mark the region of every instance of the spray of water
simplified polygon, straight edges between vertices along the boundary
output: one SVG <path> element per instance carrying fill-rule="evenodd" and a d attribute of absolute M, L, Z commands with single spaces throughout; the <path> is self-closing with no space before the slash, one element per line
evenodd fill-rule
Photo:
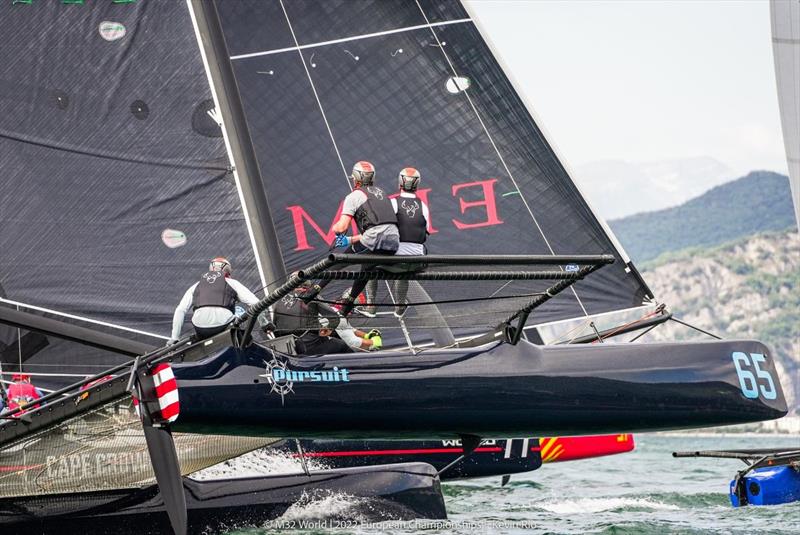
<path fill-rule="evenodd" d="M 233 459 L 225 461 L 192 474 L 192 478 L 200 480 L 211 480 L 225 478 L 238 478 L 280 474 L 299 473 L 303 471 L 300 459 L 294 455 L 269 448 L 263 448 Z M 316 459 L 310 457 L 307 461 L 310 470 L 320 470 L 328 468 L 323 463 Z"/>

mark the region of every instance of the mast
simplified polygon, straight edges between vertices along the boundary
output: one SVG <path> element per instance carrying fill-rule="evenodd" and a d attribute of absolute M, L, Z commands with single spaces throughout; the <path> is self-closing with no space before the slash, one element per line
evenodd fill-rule
<path fill-rule="evenodd" d="M 213 2 L 200 0 L 187 0 L 187 5 L 192 19 L 220 121 L 234 176 L 240 196 L 264 289 L 272 288 L 286 276 L 286 272 L 275 227 L 261 179 L 261 174 L 252 141 L 246 125 L 246 120 L 232 68 L 229 59 L 229 55 L 219 22 L 216 6 Z"/>

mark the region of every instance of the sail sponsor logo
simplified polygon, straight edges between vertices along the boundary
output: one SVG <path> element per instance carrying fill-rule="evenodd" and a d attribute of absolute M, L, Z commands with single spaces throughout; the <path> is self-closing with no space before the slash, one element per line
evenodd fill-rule
<path fill-rule="evenodd" d="M 81 453 L 62 456 L 47 456 L 45 461 L 47 478 L 56 479 L 71 479 L 80 478 L 120 476 L 138 474 L 147 475 L 151 468 L 151 462 L 148 454 L 145 450 L 133 452 Z"/>
<path fill-rule="evenodd" d="M 278 382 L 289 381 L 293 383 L 298 382 L 350 382 L 350 378 L 348 377 L 349 371 L 345 368 L 340 369 L 336 367 L 329 371 L 298 371 L 281 368 L 273 369 L 271 373 L 273 381 Z"/>
<path fill-rule="evenodd" d="M 264 361 L 265 369 L 265 374 L 258 376 L 265 379 L 270 386 L 270 393 L 275 393 L 281 396 L 281 402 L 284 403 L 286 395 L 294 393 L 294 383 L 311 382 L 323 382 L 328 383 L 345 382 L 350 382 L 349 371 L 345 368 L 341 368 L 335 367 L 331 370 L 317 370 L 311 371 L 301 370 L 292 370 L 287 367 L 287 363 L 280 361 L 274 355 L 271 361 Z"/>
<path fill-rule="evenodd" d="M 495 186 L 498 181 L 495 177 L 490 179 L 453 184 L 450 188 L 450 202 L 454 205 L 449 208 L 458 210 L 458 216 L 450 218 L 450 223 L 458 231 L 470 230 L 500 225 L 504 223 L 499 214 L 496 199 Z M 327 248 L 334 240 L 336 234 L 332 229 L 341 216 L 342 202 L 339 206 L 326 231 L 302 205 L 291 205 L 286 207 L 291 216 L 291 223 L 294 231 L 296 244 L 294 251 L 307 251 L 322 246 Z M 429 207 L 431 217 L 427 221 L 429 234 L 434 234 L 440 231 L 433 227 L 433 209 L 429 198 L 432 188 L 419 188 L 416 193 L 418 198 Z M 400 193 L 389 195 L 389 198 L 397 198 Z M 353 222 L 353 234 L 357 233 Z"/>
<path fill-rule="evenodd" d="M 120 23 L 111 21 L 102 21 L 98 28 L 100 36 L 105 40 L 110 42 L 122 39 L 126 34 L 126 29 L 124 25 Z"/>

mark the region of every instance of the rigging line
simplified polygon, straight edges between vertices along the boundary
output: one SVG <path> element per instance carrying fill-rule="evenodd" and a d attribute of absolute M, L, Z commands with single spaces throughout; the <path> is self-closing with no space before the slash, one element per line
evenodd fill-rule
<path fill-rule="evenodd" d="M 23 366 L 22 356 L 22 352 L 21 341 L 22 337 L 21 330 L 18 326 L 17 331 L 18 352 L 19 364 L 19 372 L 23 371 L 22 364 Z M 19 305 L 17 305 L 15 310 L 19 311 Z"/>
<path fill-rule="evenodd" d="M 25 372 L 25 374 L 34 377 L 40 376 L 45 377 L 73 377 L 86 378 L 87 374 L 60 373 L 29 372 Z M 18 372 L 4 372 L 0 371 L 0 378 L 4 375 L 8 376 L 8 374 L 12 376 Z M 52 366 L 57 366 L 56 364 Z"/>
<path fill-rule="evenodd" d="M 291 34 L 296 46 L 298 47 L 298 53 L 311 86 L 315 98 L 318 105 L 337 156 L 343 172 L 348 187 L 352 192 L 352 186 L 341 155 L 339 150 L 330 125 L 319 97 L 314 83 L 304 57 L 289 17 L 284 4 L 284 0 L 279 0 L 282 9 L 286 19 Z"/>
<path fill-rule="evenodd" d="M 169 337 L 136 329 L 115 324 L 59 311 L 8 299 L 0 297 L 0 301 L 12 305 L 21 306 L 24 308 L 61 316 L 67 318 L 74 319 L 94 324 L 113 328 L 125 331 L 148 336 L 165 340 L 169 340 Z"/>
<path fill-rule="evenodd" d="M 644 315 L 639 318 L 619 326 L 612 331 L 604 335 L 599 337 L 601 341 L 607 338 L 614 336 L 621 331 L 637 323 L 648 319 L 662 313 L 663 309 L 658 309 L 654 311 Z"/>
<path fill-rule="evenodd" d="M 680 320 L 674 317 L 670 317 L 669 319 L 683 325 L 707 335 L 712 337 L 716 339 L 722 340 L 722 337 L 716 335 L 686 322 Z"/>
<path fill-rule="evenodd" d="M 521 190 L 505 160 L 490 133 L 469 94 L 469 89 L 464 89 L 463 93 L 502 164 L 517 191 Z M 458 77 L 459 75 L 441 43 L 426 14 L 418 0 L 414 0 L 426 22 L 428 27 L 437 43 L 454 76 Z M 533 213 L 527 200 L 524 195 L 519 195 L 522 201 L 544 241 L 551 254 L 555 257 L 555 252 Z M 571 287 L 572 292 L 584 313 L 584 315 L 589 316 L 588 312 L 584 306 L 575 289 Z"/>
<path fill-rule="evenodd" d="M 644 336 L 657 327 L 662 324 L 655 324 L 657 325 L 653 325 L 646 329 L 642 332 L 638 334 L 627 342 L 628 343 L 632 343 Z"/>
<path fill-rule="evenodd" d="M 443 304 L 486 301 L 502 300 L 509 299 L 517 299 L 529 297 L 537 297 L 545 294 L 542 292 L 535 292 L 537 293 L 522 294 L 494 297 L 482 297 L 466 298 L 446 300 L 439 300 L 423 302 L 414 302 L 406 303 L 407 306 L 425 306 Z M 385 303 L 371 303 L 375 306 L 380 307 L 391 307 L 395 306 L 395 302 L 389 303 L 383 302 Z M 333 305 L 340 304 L 340 302 L 320 299 L 314 299 L 319 302 Z"/>

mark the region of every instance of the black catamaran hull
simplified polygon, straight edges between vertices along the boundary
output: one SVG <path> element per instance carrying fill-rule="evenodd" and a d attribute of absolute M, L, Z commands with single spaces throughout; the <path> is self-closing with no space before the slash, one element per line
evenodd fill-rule
<path fill-rule="evenodd" d="M 335 468 L 371 466 L 387 463 L 398 463 L 419 462 L 429 464 L 439 471 L 439 477 L 443 480 L 477 478 L 522 473 L 537 470 L 542 464 L 538 437 L 514 439 L 485 440 L 470 454 L 465 458 L 462 443 L 459 439 L 441 440 L 410 440 L 406 441 L 376 440 L 300 440 L 305 457 L 315 459 L 326 467 Z M 298 456 L 295 440 L 287 439 L 269 447 L 290 455 Z"/>
<path fill-rule="evenodd" d="M 309 476 L 302 474 L 208 481 L 184 480 L 190 533 L 204 533 L 247 526 L 257 526 L 282 516 L 291 505 L 338 494 L 352 497 L 352 507 L 342 515 L 364 521 L 405 520 L 417 518 L 446 519 L 446 512 L 438 478 L 433 467 L 420 463 L 408 463 L 366 468 L 315 471 Z M 157 534 L 170 532 L 169 522 L 156 485 L 141 489 L 2 499 L 0 503 L 0 530 L 4 533 L 81 534 Z"/>
<path fill-rule="evenodd" d="M 174 365 L 183 408 L 175 430 L 187 432 L 241 433 L 310 438 L 447 438 L 454 435 L 526 437 L 614 433 L 724 425 L 772 419 L 785 415 L 787 410 L 769 349 L 757 341 L 738 340 L 672 344 L 569 346 L 536 346 L 523 341 L 516 345 L 498 343 L 472 349 L 429 350 L 417 355 L 389 352 L 368 354 L 288 357 L 254 344 L 245 349 L 231 348 L 201 361 Z M 746 365 L 737 355 L 749 356 Z"/>

